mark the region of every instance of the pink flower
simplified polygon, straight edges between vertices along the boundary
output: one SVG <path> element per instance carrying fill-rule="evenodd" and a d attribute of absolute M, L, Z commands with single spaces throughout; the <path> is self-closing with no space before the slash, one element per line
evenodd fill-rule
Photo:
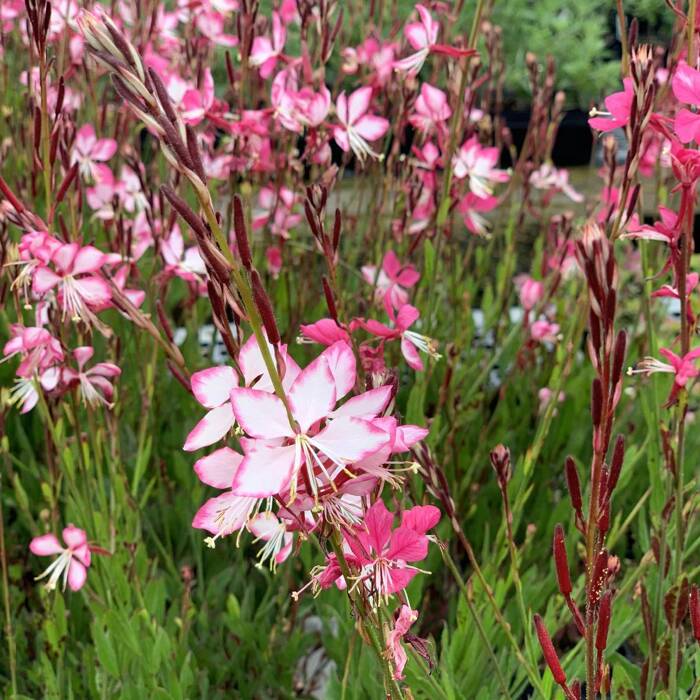
<path fill-rule="evenodd" d="M 214 548 L 218 539 L 240 531 L 255 514 L 260 506 L 260 499 L 236 495 L 231 489 L 236 473 L 243 459 L 241 454 L 227 447 L 223 447 L 197 461 L 194 466 L 194 470 L 200 480 L 205 484 L 226 491 L 218 496 L 208 499 L 197 512 L 192 522 L 192 527 L 208 531 L 213 536 L 205 538 L 205 542 L 210 548 Z"/>
<path fill-rule="evenodd" d="M 394 252 L 389 249 L 384 256 L 381 268 L 378 272 L 376 266 L 368 265 L 361 267 L 362 275 L 366 282 L 374 286 L 375 290 L 375 302 L 383 301 L 387 310 L 391 308 L 399 308 L 408 302 L 408 289 L 413 288 L 421 276 L 412 264 L 402 265 Z"/>
<path fill-rule="evenodd" d="M 666 348 L 660 348 L 659 353 L 668 360 L 668 364 L 647 356 L 633 368 L 628 369 L 628 375 L 637 374 L 650 374 L 660 372 L 674 374 L 674 382 L 667 401 L 668 405 L 672 404 L 675 400 L 679 391 L 687 385 L 688 381 L 697 377 L 700 371 L 694 363 L 700 356 L 700 348 L 695 348 L 681 357 Z"/>
<path fill-rule="evenodd" d="M 293 534 L 287 530 L 286 524 L 270 511 L 259 513 L 247 523 L 247 529 L 256 537 L 256 541 L 262 540 L 266 543 L 258 553 L 259 565 L 270 560 L 270 568 L 274 571 L 278 565 L 284 562 L 291 553 L 293 542 Z"/>
<path fill-rule="evenodd" d="M 690 67 L 685 61 L 681 61 L 678 66 L 672 79 L 671 84 L 674 95 L 681 102 L 700 106 L 700 72 Z M 676 115 L 674 125 L 674 130 L 681 142 L 686 143 L 697 140 L 700 135 L 700 115 L 685 108 L 681 108 Z"/>
<path fill-rule="evenodd" d="M 459 202 L 457 206 L 457 211 L 462 215 L 463 221 L 468 230 L 477 235 L 481 236 L 485 236 L 489 235 L 489 225 L 485 217 L 480 214 L 491 211 L 498 206 L 499 201 L 497 197 L 492 196 L 480 197 L 472 192 L 468 192 Z"/>
<path fill-rule="evenodd" d="M 405 588 L 421 569 L 411 565 L 427 557 L 428 541 L 427 531 L 436 526 L 440 519 L 440 512 L 435 506 L 417 506 L 403 513 L 400 527 L 393 529 L 394 514 L 388 511 L 382 500 L 377 500 L 366 512 L 363 523 L 355 527 L 352 532 L 346 534 L 345 541 L 353 555 L 352 564 L 359 569 L 357 584 L 361 582 L 368 588 L 370 594 L 377 602 Z"/>
<path fill-rule="evenodd" d="M 409 122 L 418 130 L 426 133 L 435 129 L 440 130 L 444 130 L 444 122 L 451 117 L 452 111 L 448 103 L 446 94 L 441 90 L 427 83 L 422 83 L 420 93 L 414 104 L 414 111 L 409 117 Z"/>
<path fill-rule="evenodd" d="M 274 279 L 277 279 L 281 271 L 283 262 L 281 249 L 277 246 L 268 246 L 265 255 L 266 255 L 267 269 Z"/>
<path fill-rule="evenodd" d="M 475 134 L 465 142 L 454 157 L 453 162 L 453 170 L 455 178 L 462 179 L 468 176 L 471 192 L 481 198 L 486 198 L 493 194 L 492 182 L 507 182 L 509 178 L 508 173 L 495 167 L 499 158 L 499 150 L 494 147 L 481 147 Z"/>
<path fill-rule="evenodd" d="M 187 451 L 194 451 L 219 441 L 229 432 L 236 421 L 230 401 L 231 391 L 239 386 L 239 379 L 235 370 L 229 366 L 222 365 L 202 370 L 193 374 L 191 378 L 191 386 L 194 398 L 209 411 L 197 424 L 187 437 L 183 449 Z M 254 382 L 257 390 L 273 392 L 273 385 L 255 338 L 251 336 L 241 348 L 238 358 L 238 364 L 242 371 L 245 384 L 250 385 Z M 286 370 L 283 380 L 283 386 L 290 386 L 301 370 L 293 359 L 288 355 L 286 345 L 281 345 L 278 352 L 285 362 Z M 269 350 L 274 355 L 274 347 L 268 343 Z"/>
<path fill-rule="evenodd" d="M 84 367 L 94 354 L 94 347 L 84 346 L 72 350 L 78 365 L 78 371 L 68 366 L 62 369 L 61 378 L 63 383 L 69 386 L 74 384 L 78 384 L 82 400 L 92 406 L 102 404 L 110 408 L 113 406 L 112 401 L 114 390 L 111 380 L 121 374 L 121 368 L 111 363 L 98 363 L 86 371 Z"/>
<path fill-rule="evenodd" d="M 110 288 L 106 280 L 97 274 L 109 257 L 93 246 L 81 246 L 76 243 L 61 244 L 51 255 L 51 265 L 42 265 L 36 268 L 33 274 L 33 291 L 41 297 L 54 288 L 58 290 L 58 301 L 64 313 L 72 319 L 90 322 L 95 320 L 92 309 L 108 303 L 111 298 Z"/>
<path fill-rule="evenodd" d="M 623 79 L 624 91 L 614 93 L 605 98 L 605 106 L 609 112 L 600 112 L 595 109 L 591 110 L 590 117 L 588 121 L 590 127 L 599 131 L 604 132 L 610 131 L 615 129 L 625 127 L 629 121 L 634 94 L 632 77 Z"/>
<path fill-rule="evenodd" d="M 270 187 L 262 187 L 258 196 L 259 209 L 255 213 L 252 224 L 255 231 L 267 226 L 272 234 L 277 235 L 284 239 L 289 239 L 289 231 L 298 225 L 302 218 L 300 214 L 293 213 L 293 209 L 296 203 L 296 196 L 288 187 L 282 187 L 277 191 Z"/>
<path fill-rule="evenodd" d="M 682 222 L 679 221 L 677 213 L 667 207 L 660 206 L 659 209 L 660 220 L 651 225 L 632 225 L 628 226 L 626 232 L 622 234 L 622 238 L 640 239 L 658 241 L 668 244 L 669 248 L 669 260 L 666 267 L 670 264 L 678 262 L 680 258 L 679 242 L 681 233 L 681 226 Z"/>
<path fill-rule="evenodd" d="M 526 277 L 521 283 L 519 287 L 519 294 L 521 304 L 526 311 L 533 309 L 536 304 L 543 298 L 544 292 L 544 286 L 542 282 L 534 280 L 530 277 Z"/>
<path fill-rule="evenodd" d="M 383 387 L 354 397 L 339 408 L 336 403 L 354 386 L 356 377 L 354 356 L 349 346 L 341 341 L 328 348 L 298 375 L 286 393 L 290 416 L 279 396 L 254 388 L 234 388 L 231 392 L 231 403 L 236 420 L 249 437 L 243 441 L 245 456 L 234 478 L 233 491 L 239 495 L 261 498 L 289 493 L 287 501 L 293 503 L 299 490 L 300 479 L 316 502 L 320 486 L 330 482 L 350 465 L 355 464 L 377 452 L 389 439 L 385 431 L 373 425 L 372 419 L 383 411 L 390 397 L 391 387 Z"/>
<path fill-rule="evenodd" d="M 394 668 L 393 679 L 398 680 L 403 679 L 403 670 L 407 661 L 407 655 L 401 643 L 401 641 L 404 636 L 418 617 L 417 611 L 413 610 L 407 605 L 402 605 L 398 616 L 394 624 L 394 627 L 387 636 L 387 652 L 393 664 Z"/>
<path fill-rule="evenodd" d="M 303 325 L 299 326 L 303 337 L 309 340 L 326 346 L 330 346 L 339 341 L 350 342 L 350 336 L 347 330 L 335 320 L 331 318 L 324 318 L 312 324 Z"/>
<path fill-rule="evenodd" d="M 556 343 L 560 338 L 559 334 L 560 328 L 558 324 L 543 320 L 537 320 L 531 324 L 530 331 L 532 339 L 539 342 L 545 342 Z"/>
<path fill-rule="evenodd" d="M 421 69 L 429 54 L 434 53 L 444 54 L 453 57 L 457 57 L 474 55 L 477 51 L 460 49 L 436 43 L 439 30 L 439 24 L 432 17 L 429 11 L 422 4 L 417 4 L 415 8 L 421 21 L 407 24 L 404 29 L 405 36 L 412 48 L 416 50 L 414 54 L 395 62 L 394 66 L 397 70 L 406 71 L 411 75 L 416 75 Z"/>
<path fill-rule="evenodd" d="M 95 133 L 94 127 L 90 124 L 86 124 L 77 131 L 73 148 L 72 163 L 79 162 L 81 175 L 95 180 L 95 165 L 110 160 L 117 150 L 117 143 L 114 139 L 108 138 L 97 139 Z"/>
<path fill-rule="evenodd" d="M 389 128 L 389 122 L 384 118 L 368 113 L 373 90 L 370 86 L 365 86 L 353 92 L 348 99 L 343 91 L 339 96 L 336 103 L 336 113 L 341 125 L 333 127 L 333 133 L 336 143 L 346 152 L 351 149 L 361 162 L 368 156 L 378 158 L 379 154 L 372 150 L 368 142 L 382 138 Z"/>
<path fill-rule="evenodd" d="M 42 327 L 25 327 L 20 324 L 14 324 L 11 328 L 11 338 L 3 348 L 4 357 L 3 362 L 19 354 L 22 360 L 16 371 L 15 385 L 10 391 L 9 404 L 21 404 L 21 413 L 27 413 L 35 407 L 39 400 L 39 386 L 46 391 L 51 391 L 57 386 L 60 375 L 58 364 L 63 361 L 64 355 L 59 341 Z"/>
<path fill-rule="evenodd" d="M 359 321 L 363 328 L 374 335 L 384 339 L 401 338 L 401 351 L 409 366 L 418 371 L 422 371 L 425 367 L 418 351 L 423 351 L 435 359 L 439 360 L 440 356 L 437 352 L 437 343 L 432 339 L 409 330 L 410 326 L 417 321 L 420 315 L 418 309 L 406 303 L 396 313 L 392 307 L 388 310 L 393 327 L 387 326 L 373 319 L 366 321 Z"/>
<path fill-rule="evenodd" d="M 325 85 L 321 85 L 319 92 L 315 92 L 311 87 L 304 87 L 299 90 L 297 73 L 294 68 L 288 67 L 277 74 L 272 82 L 271 93 L 271 104 L 274 110 L 275 117 L 284 128 L 297 133 L 301 133 L 305 127 L 318 127 L 326 117 L 330 108 L 331 96 Z"/>
<path fill-rule="evenodd" d="M 575 202 L 579 203 L 583 201 L 584 197 L 569 184 L 569 172 L 565 169 L 559 169 L 548 163 L 543 163 L 539 169 L 531 173 L 530 178 L 530 183 L 537 189 L 545 190 L 550 194 L 557 192 L 561 192 Z"/>
<path fill-rule="evenodd" d="M 286 28 L 278 12 L 272 12 L 272 39 L 260 36 L 254 38 L 250 56 L 250 63 L 252 66 L 259 67 L 260 76 L 264 79 L 268 78 L 272 73 L 278 61 L 284 55 L 282 54 L 286 41 Z"/>
<path fill-rule="evenodd" d="M 160 249 L 161 254 L 166 264 L 166 273 L 179 277 L 195 287 L 200 296 L 206 294 L 206 266 L 200 255 L 198 247 L 193 245 L 185 250 L 184 241 L 179 226 L 175 223 L 168 237 L 161 240 Z"/>
<path fill-rule="evenodd" d="M 72 591 L 79 591 L 84 584 L 87 576 L 87 570 L 91 562 L 91 555 L 85 531 L 70 524 L 63 531 L 63 540 L 67 546 L 63 548 L 54 534 L 48 534 L 36 537 L 31 540 L 29 548 L 32 553 L 39 556 L 59 555 L 36 580 L 49 576 L 46 586 L 47 590 L 54 590 L 59 579 L 63 576 L 63 591 L 67 583 Z"/>

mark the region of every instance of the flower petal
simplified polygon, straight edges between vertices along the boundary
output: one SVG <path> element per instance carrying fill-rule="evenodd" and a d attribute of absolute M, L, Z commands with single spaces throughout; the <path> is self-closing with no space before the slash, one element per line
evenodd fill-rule
<path fill-rule="evenodd" d="M 87 571 L 84 565 L 76 559 L 72 558 L 69 565 L 67 575 L 68 584 L 71 590 L 75 592 L 81 589 L 85 582 L 87 577 Z"/>
<path fill-rule="evenodd" d="M 39 556 L 47 556 L 61 553 L 63 548 L 54 534 L 47 534 L 33 538 L 30 543 L 29 548 L 32 553 Z"/>
<path fill-rule="evenodd" d="M 280 447 L 268 446 L 261 443 L 257 445 L 253 449 L 249 449 L 239 467 L 234 479 L 232 489 L 238 496 L 250 496 L 261 498 L 276 495 L 284 492 L 290 481 L 294 467 L 295 453 L 295 445 Z"/>
<path fill-rule="evenodd" d="M 327 417 L 334 408 L 336 401 L 336 388 L 334 378 L 326 359 L 322 354 L 300 373 L 290 390 L 288 395 L 291 409 L 294 416 L 303 432 L 307 432 L 311 426 L 321 419 Z"/>
<path fill-rule="evenodd" d="M 199 403 L 207 408 L 213 408 L 229 401 L 231 389 L 238 386 L 238 378 L 234 369 L 229 366 L 216 366 L 194 373 L 191 378 L 192 392 Z"/>
<path fill-rule="evenodd" d="M 268 439 L 282 437 L 293 437 L 294 433 L 289 423 L 286 411 L 282 402 L 276 395 L 255 389 L 236 387 L 231 392 L 231 403 L 236 419 L 245 432 L 251 437 Z"/>
<path fill-rule="evenodd" d="M 235 421 L 234 414 L 230 403 L 226 403 L 209 411 L 197 424 L 187 437 L 182 450 L 189 451 L 193 451 L 212 444 L 223 438 L 233 425 Z"/>
<path fill-rule="evenodd" d="M 237 470 L 243 458 L 241 454 L 228 447 L 224 447 L 196 461 L 194 465 L 194 471 L 202 482 L 216 488 L 225 489 L 230 488 Z"/>

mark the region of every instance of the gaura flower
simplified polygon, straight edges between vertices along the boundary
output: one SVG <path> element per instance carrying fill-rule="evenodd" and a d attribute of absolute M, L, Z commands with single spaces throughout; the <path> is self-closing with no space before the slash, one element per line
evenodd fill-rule
<path fill-rule="evenodd" d="M 623 83 L 624 87 L 623 91 L 614 93 L 605 98 L 605 105 L 608 111 L 602 112 L 595 109 L 591 110 L 588 122 L 590 127 L 599 131 L 605 132 L 625 127 L 629 121 L 634 93 L 632 78 L 624 78 Z"/>
<path fill-rule="evenodd" d="M 46 584 L 47 590 L 54 590 L 60 578 L 63 577 L 63 591 L 67 583 L 72 591 L 79 591 L 86 581 L 87 570 L 91 562 L 91 555 L 85 531 L 70 524 L 63 531 L 62 535 L 66 546 L 62 547 L 55 535 L 49 534 L 36 537 L 31 540 L 29 548 L 32 553 L 39 556 L 59 555 L 36 580 L 40 580 L 48 576 L 49 578 Z"/>
<path fill-rule="evenodd" d="M 373 91 L 371 86 L 366 86 L 354 91 L 348 98 L 343 91 L 339 96 L 336 103 L 336 114 L 341 125 L 333 127 L 333 135 L 336 142 L 344 152 L 352 150 L 361 162 L 367 157 L 379 158 L 379 154 L 372 150 L 368 142 L 375 141 L 381 138 L 389 128 L 389 122 L 384 118 L 368 113 Z"/>
<path fill-rule="evenodd" d="M 412 264 L 402 265 L 395 253 L 390 250 L 385 253 L 381 268 L 378 272 L 377 267 L 372 265 L 364 265 L 361 270 L 364 280 L 375 287 L 375 302 L 383 301 L 387 310 L 391 308 L 399 308 L 408 302 L 408 290 L 414 286 L 420 278 L 420 274 Z"/>
<path fill-rule="evenodd" d="M 387 652 L 394 667 L 393 679 L 398 680 L 403 679 L 403 670 L 407 661 L 407 655 L 401 643 L 402 638 L 406 635 L 412 625 L 418 618 L 418 613 L 407 605 L 402 605 L 393 627 L 387 636 Z"/>

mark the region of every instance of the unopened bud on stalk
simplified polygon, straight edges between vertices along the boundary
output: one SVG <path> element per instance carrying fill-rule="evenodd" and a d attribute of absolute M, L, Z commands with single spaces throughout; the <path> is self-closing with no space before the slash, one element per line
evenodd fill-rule
<path fill-rule="evenodd" d="M 325 275 L 322 278 L 323 289 L 326 302 L 331 318 L 338 323 L 338 317 L 337 308 L 335 302 L 334 296 L 327 279 Z"/>
<path fill-rule="evenodd" d="M 589 604 L 592 606 L 597 606 L 602 594 L 607 574 L 608 556 L 607 550 L 603 547 L 598 554 L 595 560 L 592 573 L 589 590 Z"/>
<path fill-rule="evenodd" d="M 569 596 L 572 590 L 572 585 L 570 577 L 567 556 L 564 531 L 561 524 L 557 524 L 554 529 L 553 544 L 553 553 L 558 584 L 560 591 L 565 597 Z"/>
<path fill-rule="evenodd" d="M 591 412 L 593 425 L 596 429 L 600 425 L 603 407 L 602 390 L 602 384 L 599 378 L 597 377 L 592 381 L 591 398 Z"/>
<path fill-rule="evenodd" d="M 342 228 L 342 219 L 340 210 L 336 208 L 335 213 L 332 246 L 334 252 L 337 252 L 339 245 Z"/>
<path fill-rule="evenodd" d="M 539 614 L 534 614 L 534 622 L 539 642 L 546 662 L 556 683 L 561 686 L 566 685 L 566 675 L 564 672 L 543 621 Z"/>
<path fill-rule="evenodd" d="M 623 435 L 618 435 L 614 446 L 612 459 L 611 461 L 610 474 L 608 482 L 608 499 L 609 499 L 619 479 L 624 459 L 625 447 Z"/>
<path fill-rule="evenodd" d="M 692 585 L 689 597 L 689 603 L 691 623 L 693 634 L 697 642 L 700 643 L 700 590 L 697 585 Z"/>
<path fill-rule="evenodd" d="M 601 600 L 597 625 L 595 646 L 599 652 L 603 652 L 606 648 L 609 628 L 611 617 L 612 591 L 607 591 L 603 596 Z"/>
<path fill-rule="evenodd" d="M 253 269 L 251 273 L 251 277 L 252 289 L 254 301 L 260 313 L 268 338 L 269 342 L 276 346 L 280 341 L 280 337 L 270 300 L 263 286 L 257 270 Z"/>
<path fill-rule="evenodd" d="M 571 456 L 567 456 L 565 463 L 565 471 L 568 488 L 572 505 L 576 513 L 578 514 L 582 512 L 582 497 L 579 478 L 575 462 Z"/>
<path fill-rule="evenodd" d="M 243 267 L 250 271 L 252 268 L 252 257 L 247 232 L 242 204 L 240 197 L 236 194 L 233 201 L 233 209 L 234 229 L 238 250 Z"/>
<path fill-rule="evenodd" d="M 490 451 L 490 461 L 496 473 L 500 488 L 503 489 L 508 483 L 511 477 L 511 457 L 509 449 L 500 443 Z"/>

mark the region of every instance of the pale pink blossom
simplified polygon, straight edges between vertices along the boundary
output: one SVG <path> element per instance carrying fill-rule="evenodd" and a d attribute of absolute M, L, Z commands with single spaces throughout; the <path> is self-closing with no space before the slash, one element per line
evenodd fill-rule
<path fill-rule="evenodd" d="M 542 282 L 528 276 L 520 281 L 519 288 L 519 292 L 520 302 L 523 308 L 527 311 L 532 310 L 535 306 L 544 297 L 544 286 Z"/>
<path fill-rule="evenodd" d="M 97 139 L 94 128 L 91 124 L 86 124 L 77 131 L 73 148 L 72 162 L 79 162 L 80 171 L 83 176 L 91 179 L 95 179 L 95 165 L 110 160 L 117 150 L 117 143 L 114 139 L 108 138 Z"/>
<path fill-rule="evenodd" d="M 569 172 L 565 169 L 559 169 L 548 163 L 543 163 L 539 168 L 531 173 L 530 178 L 530 183 L 537 189 L 544 190 L 551 194 L 557 192 L 561 192 L 574 202 L 579 203 L 584 199 L 583 195 L 574 189 L 569 182 Z"/>
<path fill-rule="evenodd" d="M 457 206 L 457 210 L 462 216 L 464 224 L 470 232 L 479 236 L 488 236 L 490 232 L 488 220 L 482 214 L 491 211 L 497 207 L 499 203 L 498 198 L 493 196 L 480 197 L 470 191 L 465 196 L 461 198 Z"/>
<path fill-rule="evenodd" d="M 407 655 L 401 642 L 402 638 L 406 635 L 412 625 L 418 618 L 418 613 L 407 605 L 402 605 L 393 627 L 387 635 L 387 652 L 394 668 L 393 677 L 396 681 L 403 679 L 403 670 L 407 661 Z"/>
<path fill-rule="evenodd" d="M 333 127 L 333 135 L 336 142 L 344 152 L 352 150 L 361 162 L 367 157 L 379 158 L 379 154 L 372 149 L 369 143 L 382 138 L 389 129 L 389 123 L 385 118 L 369 113 L 370 106 L 373 90 L 371 86 L 366 86 L 355 90 L 348 98 L 343 91 L 336 100 L 336 115 L 341 125 Z"/>
<path fill-rule="evenodd" d="M 278 396 L 255 388 L 234 388 L 231 392 L 231 402 L 236 420 L 248 438 L 242 441 L 245 457 L 236 474 L 232 490 L 237 494 L 262 498 L 281 494 L 290 504 L 296 498 L 301 482 L 311 490 L 311 494 L 316 502 L 320 484 L 331 481 L 348 467 L 373 454 L 389 441 L 386 433 L 373 425 L 371 418 L 381 413 L 390 397 L 390 387 L 384 387 L 354 397 L 339 407 L 335 405 L 355 384 L 355 358 L 349 346 L 342 341 L 327 349 L 298 375 L 286 393 L 290 414 Z"/>
<path fill-rule="evenodd" d="M 275 117 L 284 128 L 297 133 L 301 133 L 305 127 L 318 127 L 325 119 L 330 108 L 331 97 L 329 91 L 325 85 L 321 85 L 319 91 L 315 92 L 311 87 L 306 86 L 299 89 L 297 71 L 292 67 L 288 67 L 277 74 L 272 82 L 271 93 L 271 103 Z"/>
<path fill-rule="evenodd" d="M 481 146 L 476 136 L 472 136 L 463 144 L 455 155 L 453 161 L 453 168 L 454 176 L 459 179 L 469 177 L 469 185 L 472 192 L 480 198 L 486 198 L 493 194 L 493 183 L 509 181 L 509 173 L 496 167 L 499 159 L 498 148 Z"/>
<path fill-rule="evenodd" d="M 86 370 L 85 365 L 94 355 L 94 348 L 89 346 L 84 346 L 73 349 L 73 354 L 78 366 L 77 371 L 71 367 L 63 367 L 61 373 L 61 381 L 67 388 L 77 384 L 82 401 L 94 407 L 101 404 L 109 408 L 113 408 L 113 401 L 114 389 L 112 380 L 121 374 L 121 369 L 113 363 L 100 362 Z"/>
<path fill-rule="evenodd" d="M 395 62 L 394 67 L 398 70 L 405 71 L 414 76 L 420 71 L 430 53 L 437 53 L 455 57 L 460 57 L 474 55 L 475 51 L 471 49 L 461 49 L 437 43 L 437 39 L 439 31 L 439 23 L 434 20 L 428 9 L 420 4 L 416 4 L 415 9 L 419 16 L 419 22 L 412 22 L 407 24 L 404 29 L 404 35 L 415 52 L 407 57 Z"/>
<path fill-rule="evenodd" d="M 252 66 L 259 67 L 260 76 L 264 79 L 268 78 L 272 73 L 278 61 L 283 58 L 283 52 L 286 41 L 286 28 L 283 21 L 278 12 L 273 11 L 272 16 L 272 25 L 271 38 L 264 36 L 255 37 L 252 46 L 250 57 L 250 63 Z"/>
<path fill-rule="evenodd" d="M 56 290 L 58 303 L 63 310 L 64 316 L 69 316 L 72 320 L 95 321 L 93 309 L 108 303 L 111 298 L 111 290 L 105 279 L 97 274 L 108 259 L 106 255 L 93 246 L 81 246 L 76 243 L 67 243 L 62 245 L 52 253 L 50 264 L 38 266 L 33 273 L 33 292 L 42 297 L 52 290 Z"/>
<path fill-rule="evenodd" d="M 54 590 L 59 580 L 63 577 L 63 591 L 67 584 L 73 592 L 80 590 L 86 581 L 87 570 L 91 562 L 91 554 L 85 531 L 70 524 L 63 531 L 62 535 L 66 546 L 62 546 L 54 534 L 41 535 L 32 539 L 29 546 L 30 551 L 37 556 L 44 556 L 59 555 L 36 580 L 49 577 L 45 587 L 49 590 Z"/>
<path fill-rule="evenodd" d="M 555 343 L 560 340 L 560 329 L 559 325 L 543 319 L 540 319 L 533 322 L 530 326 L 530 333 L 533 340 L 539 342 L 545 343 L 543 342 Z"/>
<path fill-rule="evenodd" d="M 409 122 L 420 131 L 426 133 L 436 130 L 440 132 L 446 132 L 445 123 L 452 114 L 445 92 L 427 83 L 423 83 L 419 94 L 413 106 L 413 111 L 409 116 Z"/>
<path fill-rule="evenodd" d="M 682 357 L 666 348 L 660 348 L 659 352 L 669 363 L 665 363 L 655 358 L 647 357 L 628 370 L 629 375 L 635 374 L 670 373 L 674 375 L 674 380 L 667 404 L 673 404 L 680 390 L 686 387 L 687 383 L 699 375 L 700 371 L 696 365 L 696 361 L 700 358 L 700 348 L 692 349 Z"/>

